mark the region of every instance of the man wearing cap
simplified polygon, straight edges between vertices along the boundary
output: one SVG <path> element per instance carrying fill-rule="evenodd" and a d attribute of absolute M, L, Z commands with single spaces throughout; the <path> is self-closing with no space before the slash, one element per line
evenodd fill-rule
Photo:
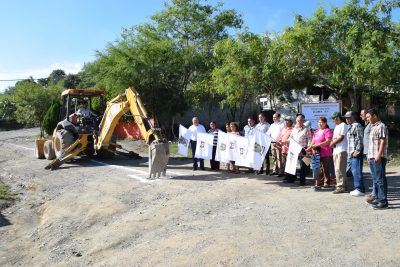
<path fill-rule="evenodd" d="M 355 190 L 351 191 L 349 195 L 356 196 L 365 196 L 365 190 L 363 176 L 362 172 L 363 146 L 363 129 L 360 123 L 356 122 L 357 113 L 353 111 L 348 111 L 345 115 L 346 120 L 349 126 L 347 133 L 348 146 L 347 147 L 348 161 L 354 180 L 354 184 Z"/>
<path fill-rule="evenodd" d="M 331 117 L 336 126 L 335 126 L 332 140 L 330 146 L 334 148 L 333 151 L 333 156 L 335 172 L 336 180 L 336 188 L 333 192 L 334 194 L 345 193 L 347 189 L 347 176 L 346 172 L 347 166 L 347 132 L 348 128 L 346 123 L 343 120 L 339 112 L 334 112 Z"/>
<path fill-rule="evenodd" d="M 281 148 L 277 143 L 277 142 L 280 138 L 282 130 L 285 127 L 284 122 L 279 121 L 281 117 L 280 113 L 277 112 L 273 114 L 273 120 L 275 122 L 271 124 L 267 132 L 267 133 L 271 138 L 271 151 L 273 163 L 272 161 L 272 167 L 273 171 L 271 175 L 278 175 L 278 177 L 282 177 L 284 171 L 282 163 L 282 153 Z"/>
<path fill-rule="evenodd" d="M 280 137 L 277 143 L 281 148 L 282 154 L 282 163 L 283 169 L 285 169 L 287 156 L 288 152 L 289 137 L 290 137 L 293 127 L 293 117 L 289 116 L 285 116 L 285 126 L 282 130 Z M 295 175 L 285 173 L 285 177 L 283 180 L 284 183 L 293 183 L 295 180 Z"/>

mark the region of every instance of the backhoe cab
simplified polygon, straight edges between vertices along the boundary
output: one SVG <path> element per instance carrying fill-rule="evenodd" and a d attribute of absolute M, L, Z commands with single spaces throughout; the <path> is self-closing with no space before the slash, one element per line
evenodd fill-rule
<path fill-rule="evenodd" d="M 163 139 L 161 139 L 160 131 L 153 127 L 142 104 L 138 94 L 133 88 L 128 88 L 123 95 L 118 96 L 107 103 L 107 106 L 104 112 L 104 96 L 105 92 L 101 90 L 92 90 L 70 89 L 62 92 L 62 108 L 59 122 L 50 140 L 42 138 L 36 140 L 35 154 L 37 158 L 45 158 L 52 161 L 45 168 L 53 170 L 61 166 L 64 162 L 78 155 L 83 154 L 89 157 L 95 155 L 99 157 L 111 157 L 118 153 L 136 159 L 141 158 L 138 154 L 122 148 L 116 141 L 113 134 L 115 128 L 123 114 L 130 111 L 133 116 L 142 136 L 149 146 L 149 178 L 166 175 L 166 170 L 169 154 L 169 144 Z M 99 108 L 96 111 L 103 114 L 95 114 L 92 107 L 95 102 Z"/>

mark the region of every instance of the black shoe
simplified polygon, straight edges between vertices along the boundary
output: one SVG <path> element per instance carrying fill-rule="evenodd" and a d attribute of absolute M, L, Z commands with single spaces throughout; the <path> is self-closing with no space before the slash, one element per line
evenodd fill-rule
<path fill-rule="evenodd" d="M 192 170 L 195 171 L 197 170 L 197 167 L 193 167 Z"/>
<path fill-rule="evenodd" d="M 271 176 L 276 175 L 278 175 L 278 173 L 276 172 L 274 172 L 270 174 Z"/>
<path fill-rule="evenodd" d="M 306 185 L 306 181 L 304 180 L 300 180 L 299 182 L 299 186 L 305 186 Z"/>
<path fill-rule="evenodd" d="M 284 183 L 294 183 L 294 180 L 284 179 L 281 181 Z"/>
<path fill-rule="evenodd" d="M 204 167 L 200 167 L 200 170 L 205 170 L 205 168 Z"/>
<path fill-rule="evenodd" d="M 255 173 L 256 175 L 260 175 L 263 174 L 263 171 L 256 171 Z"/>
<path fill-rule="evenodd" d="M 375 199 L 371 201 L 368 201 L 366 202 L 372 205 L 376 205 L 380 203 L 380 201 L 379 200 L 375 198 Z"/>
<path fill-rule="evenodd" d="M 278 174 L 277 177 L 283 177 L 285 175 L 283 174 Z"/>
<path fill-rule="evenodd" d="M 388 208 L 388 203 L 386 202 L 379 202 L 376 204 L 372 204 L 373 209 L 384 209 Z"/>

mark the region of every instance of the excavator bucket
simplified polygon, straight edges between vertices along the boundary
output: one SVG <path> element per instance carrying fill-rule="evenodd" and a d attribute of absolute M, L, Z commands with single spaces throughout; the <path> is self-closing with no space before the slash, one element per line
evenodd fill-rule
<path fill-rule="evenodd" d="M 149 147 L 149 177 L 150 179 L 155 178 L 162 176 L 166 176 L 166 170 L 168 162 L 169 156 L 169 143 L 167 142 L 153 142 Z"/>

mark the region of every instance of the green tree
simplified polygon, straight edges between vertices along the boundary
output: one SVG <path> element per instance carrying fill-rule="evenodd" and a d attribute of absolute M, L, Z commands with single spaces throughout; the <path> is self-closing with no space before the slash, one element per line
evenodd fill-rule
<path fill-rule="evenodd" d="M 166 9 L 151 17 L 153 22 L 123 30 L 120 38 L 112 44 L 108 44 L 105 50 L 97 53 L 96 61 L 85 65 L 81 75 L 93 77 L 97 87 L 105 88 L 110 92 L 110 96 L 121 94 L 126 87 L 133 85 L 138 90 L 149 112 L 154 113 L 161 126 L 168 127 L 176 114 L 184 111 L 187 105 L 183 94 L 197 81 L 201 81 L 205 77 L 209 76 L 213 64 L 212 53 L 214 43 L 228 35 L 227 29 L 231 27 L 239 27 L 242 19 L 233 11 L 221 11 L 220 6 L 202 5 L 203 1 L 173 0 L 170 4 L 166 4 Z"/>
<path fill-rule="evenodd" d="M 216 93 L 224 97 L 220 103 L 222 107 L 226 106 L 233 110 L 239 110 L 239 120 L 241 120 L 245 106 L 247 105 L 249 101 L 253 101 L 260 92 L 257 75 L 261 72 L 262 66 L 257 64 L 258 59 L 254 49 L 256 43 L 260 41 L 257 35 L 246 34 L 239 35 L 237 39 L 228 39 L 220 41 L 215 45 L 214 56 L 217 62 L 212 72 L 211 78 L 213 87 Z M 230 118 L 234 120 L 237 118 Z"/>
<path fill-rule="evenodd" d="M 48 83 L 51 84 L 56 84 L 62 80 L 66 77 L 66 74 L 64 70 L 58 69 L 52 71 L 48 78 Z"/>
<path fill-rule="evenodd" d="M 329 14 L 323 7 L 318 8 L 312 16 L 308 18 L 297 16 L 294 26 L 286 29 L 282 37 L 284 41 L 287 61 L 290 71 L 306 78 L 307 84 L 318 84 L 322 85 L 338 98 L 351 97 L 353 106 L 347 107 L 358 111 L 362 94 L 366 95 L 376 92 L 382 93 L 389 88 L 393 88 L 393 74 L 398 71 L 398 45 L 392 45 L 398 43 L 399 33 L 398 28 L 391 20 L 389 9 L 381 8 L 387 6 L 381 1 L 373 5 L 368 1 L 363 1 L 352 0 L 341 8 L 332 8 Z"/>
<path fill-rule="evenodd" d="M 75 74 L 67 74 L 63 80 L 63 84 L 64 88 L 73 89 L 79 88 L 78 87 L 81 82 L 81 79 L 79 75 Z"/>
<path fill-rule="evenodd" d="M 42 123 L 44 131 L 49 135 L 52 135 L 53 131 L 57 125 L 57 124 L 59 121 L 59 117 L 60 113 L 61 105 L 60 101 L 55 101 L 50 107 L 45 114 Z"/>
<path fill-rule="evenodd" d="M 42 127 L 41 123 L 44 115 L 51 104 L 52 100 L 47 90 L 37 83 L 33 79 L 21 81 L 16 83 L 15 87 L 15 91 L 12 97 L 12 100 L 15 104 L 16 110 L 15 115 L 16 121 L 23 124 L 26 126 L 38 126 Z"/>

